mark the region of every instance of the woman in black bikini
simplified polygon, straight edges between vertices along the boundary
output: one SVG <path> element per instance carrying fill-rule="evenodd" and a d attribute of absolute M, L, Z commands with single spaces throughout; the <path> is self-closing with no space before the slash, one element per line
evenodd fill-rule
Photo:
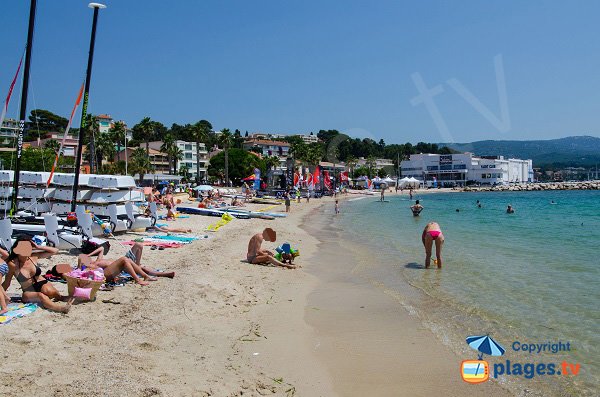
<path fill-rule="evenodd" d="M 26 303 L 37 303 L 49 310 L 65 313 L 69 311 L 73 298 L 66 296 L 62 296 L 45 278 L 41 276 L 41 270 L 37 264 L 38 259 L 50 257 L 58 252 L 57 248 L 47 247 L 41 247 L 32 242 L 27 236 L 20 236 L 13 245 L 11 252 L 6 262 L 12 262 L 15 268 L 15 275 L 21 286 L 22 290 L 22 301 Z M 60 304 L 53 301 L 52 299 L 59 301 L 67 301 L 67 304 Z M 33 249 L 37 251 L 36 256 L 32 256 Z"/>

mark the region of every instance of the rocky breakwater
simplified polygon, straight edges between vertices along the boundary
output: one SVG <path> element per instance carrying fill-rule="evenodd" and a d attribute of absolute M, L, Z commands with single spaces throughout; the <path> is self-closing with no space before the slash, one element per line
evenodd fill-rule
<path fill-rule="evenodd" d="M 479 187 L 465 187 L 462 191 L 469 192 L 496 191 L 533 191 L 556 190 L 600 190 L 600 181 L 586 181 L 582 182 L 561 182 L 539 183 L 515 184 L 491 186 Z"/>

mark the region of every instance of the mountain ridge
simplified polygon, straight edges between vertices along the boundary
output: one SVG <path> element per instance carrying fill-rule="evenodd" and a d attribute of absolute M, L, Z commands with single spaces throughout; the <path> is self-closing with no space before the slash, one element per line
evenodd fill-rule
<path fill-rule="evenodd" d="M 508 158 L 532 159 L 534 167 L 550 167 L 554 168 L 565 167 L 591 167 L 600 164 L 600 138 L 585 135 L 546 140 L 485 140 L 468 143 L 441 143 L 437 145 L 463 152 L 470 152 L 479 156 L 490 156 L 501 155 Z"/>

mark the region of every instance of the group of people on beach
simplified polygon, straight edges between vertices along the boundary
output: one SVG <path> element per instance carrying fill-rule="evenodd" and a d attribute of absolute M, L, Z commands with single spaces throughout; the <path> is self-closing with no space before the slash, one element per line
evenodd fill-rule
<path fill-rule="evenodd" d="M 0 296 L 1 314 L 8 310 L 7 303 L 11 301 L 6 292 L 11 284 L 13 277 L 19 282 L 22 290 L 21 300 L 25 303 L 36 303 L 49 310 L 58 312 L 67 313 L 70 309 L 75 297 L 62 295 L 48 280 L 43 274 L 38 261 L 49 258 L 58 253 L 58 248 L 37 245 L 29 235 L 19 235 L 11 248 L 10 253 L 0 248 L 0 280 L 2 284 L 0 288 Z M 150 281 L 154 281 L 159 277 L 174 278 L 175 272 L 160 272 L 141 264 L 143 245 L 139 243 L 135 243 L 125 256 L 115 259 L 106 259 L 103 255 L 104 248 L 100 247 L 88 254 L 82 254 L 78 255 L 76 269 L 102 269 L 107 282 L 115 281 L 123 271 L 127 272 L 135 282 L 141 285 L 148 285 Z M 46 273 L 58 276 L 68 273 L 75 269 L 69 264 L 58 264 Z"/>

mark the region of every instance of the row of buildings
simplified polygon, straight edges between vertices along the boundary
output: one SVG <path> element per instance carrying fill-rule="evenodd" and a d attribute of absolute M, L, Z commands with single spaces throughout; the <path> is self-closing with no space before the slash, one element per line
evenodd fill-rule
<path fill-rule="evenodd" d="M 535 180 L 532 160 L 506 159 L 501 156 L 476 156 L 470 153 L 444 155 L 434 154 L 414 154 L 407 160 L 401 162 L 401 177 L 413 177 L 421 181 L 426 185 L 448 186 L 465 185 L 471 183 L 494 185 L 512 183 L 531 182 Z M 274 171 L 274 175 L 284 174 L 291 145 L 282 139 L 287 135 L 255 133 L 246 137 L 242 145 L 244 150 L 251 150 L 262 156 L 277 156 L 281 162 Z M 195 178 L 197 171 L 196 164 L 199 160 L 200 179 L 206 179 L 209 157 L 219 152 L 215 147 L 210 153 L 202 142 L 197 150 L 197 143 L 178 140 L 176 144 L 184 156 L 178 162 L 178 171 L 182 166 L 188 170 L 188 174 Z M 156 173 L 167 174 L 171 171 L 168 155 L 160 150 L 162 145 L 161 141 L 149 142 L 149 159 Z M 18 125 L 16 121 L 8 119 L 0 130 L 0 139 L 14 138 Z M 75 156 L 78 138 L 69 136 L 65 143 L 64 156 Z M 110 115 L 98 115 L 101 133 L 108 132 L 115 122 Z M 25 144 L 34 147 L 44 146 L 49 139 L 62 139 L 61 134 L 56 133 Z M 115 161 L 127 161 L 136 147 L 123 148 L 116 154 Z M 336 173 L 346 170 L 346 165 L 321 162 L 321 168 Z M 376 159 L 375 169 L 393 170 L 394 164 L 391 159 Z M 318 137 L 312 134 L 299 136 L 308 144 L 318 142 Z M 132 137 L 131 130 L 126 128 L 128 142 Z M 358 166 L 365 165 L 366 160 L 362 158 L 358 160 Z M 145 148 L 145 144 L 139 145 Z"/>

